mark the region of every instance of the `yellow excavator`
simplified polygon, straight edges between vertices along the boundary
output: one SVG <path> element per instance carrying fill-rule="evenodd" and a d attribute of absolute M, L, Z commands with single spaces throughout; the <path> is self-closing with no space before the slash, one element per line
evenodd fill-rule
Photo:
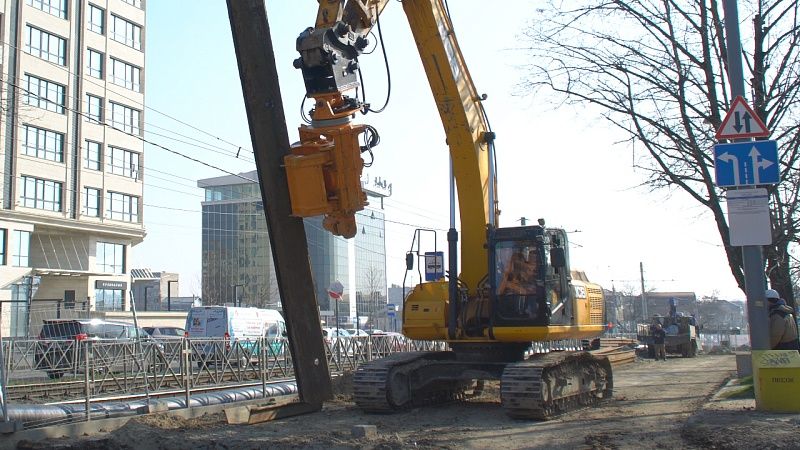
<path fill-rule="evenodd" d="M 495 172 L 495 134 L 491 131 L 482 102 L 487 98 L 476 91 L 456 39 L 446 0 L 402 0 L 401 4 L 410 25 L 447 138 L 455 187 L 451 187 L 451 206 L 457 189 L 461 228 L 460 244 L 461 270 L 456 267 L 459 239 L 453 210 L 448 238 L 450 278 L 418 284 L 403 302 L 403 334 L 410 339 L 447 341 L 450 351 L 401 353 L 362 365 L 354 375 L 354 399 L 367 412 L 387 412 L 479 393 L 485 380 L 500 380 L 502 406 L 511 417 L 544 419 L 579 406 L 590 405 L 612 395 L 612 370 L 607 358 L 582 351 L 558 351 L 526 357 L 533 342 L 594 338 L 604 331 L 603 290 L 580 272 L 570 270 L 568 237 L 564 230 L 546 227 L 543 219 L 535 226 L 500 227 Z M 355 114 L 370 109 L 355 93 L 359 85 L 359 57 L 369 45 L 370 33 L 389 0 L 320 0 L 315 26 L 302 32 L 297 40 L 298 59 L 293 63 L 303 74 L 307 97 L 314 100 L 308 124 L 300 126 L 300 140 L 284 160 L 294 216 L 325 215 L 324 227 L 337 235 L 352 237 L 356 231 L 354 214 L 367 204 L 360 182 L 364 154 L 377 143 L 377 132 L 372 126 L 354 123 Z"/>

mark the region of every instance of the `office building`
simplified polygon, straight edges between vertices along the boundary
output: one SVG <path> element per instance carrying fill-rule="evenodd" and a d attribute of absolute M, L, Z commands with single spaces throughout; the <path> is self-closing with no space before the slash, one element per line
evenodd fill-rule
<path fill-rule="evenodd" d="M 267 308 L 281 308 L 265 216 L 256 171 L 246 173 L 199 180 L 197 185 L 205 190 L 205 200 L 202 204 L 202 294 L 204 304 L 237 304 Z M 358 230 L 356 237 L 348 240 L 332 234 L 322 227 L 322 216 L 304 219 L 308 247 L 318 304 L 324 320 L 329 324 L 334 323 L 337 304 L 328 296 L 327 289 L 333 281 L 340 281 L 345 287 L 344 295 L 337 305 L 341 324 L 354 324 L 356 315 L 361 316 L 361 323 L 375 328 L 386 321 L 386 288 L 385 227 L 382 199 L 390 194 L 391 187 L 379 179 L 371 179 L 366 174 L 362 181 L 371 205 L 356 215 Z"/>
<path fill-rule="evenodd" d="M 6 0 L 2 2 L 2 116 L 0 120 L 0 160 L 2 164 L 0 190 L 0 297 L 3 336 L 26 335 L 32 309 L 55 304 L 67 309 L 83 308 L 92 311 L 129 310 L 127 291 L 131 282 L 128 267 L 131 249 L 146 236 L 142 219 L 143 110 L 145 90 L 145 8 L 142 0 Z"/>

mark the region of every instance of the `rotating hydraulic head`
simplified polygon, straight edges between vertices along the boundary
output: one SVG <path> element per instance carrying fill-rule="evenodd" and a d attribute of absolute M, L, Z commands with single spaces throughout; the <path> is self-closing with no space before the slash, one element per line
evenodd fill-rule
<path fill-rule="evenodd" d="M 359 138 L 367 130 L 374 134 L 374 128 L 353 123 L 353 118 L 364 106 L 358 99 L 347 95 L 359 86 L 357 74 L 358 66 L 357 57 L 366 46 L 366 38 L 352 31 L 349 25 L 339 21 L 329 26 L 307 29 L 298 37 L 297 46 L 300 56 L 293 65 L 302 71 L 307 97 L 314 100 L 310 123 L 299 127 L 299 142 L 292 146 L 291 153 L 284 158 L 289 186 L 293 214 L 300 217 L 324 215 L 323 227 L 335 234 L 350 238 L 356 235 L 355 214 L 367 205 L 367 198 L 361 187 L 361 179 L 364 163 L 360 153 L 370 150 L 377 140 L 365 138 L 363 146 Z"/>

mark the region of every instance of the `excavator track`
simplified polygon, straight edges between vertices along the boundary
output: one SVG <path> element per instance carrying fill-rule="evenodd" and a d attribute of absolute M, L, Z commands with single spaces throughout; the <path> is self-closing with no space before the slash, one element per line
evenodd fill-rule
<path fill-rule="evenodd" d="M 379 413 L 391 413 L 409 408 L 463 399 L 480 393 L 484 383 L 478 382 L 470 395 L 466 394 L 472 383 L 456 380 L 439 381 L 418 389 L 414 389 L 412 379 L 416 370 L 433 362 L 445 362 L 454 358 L 453 352 L 426 352 L 396 353 L 384 358 L 361 365 L 355 373 L 353 380 L 353 393 L 355 402 L 364 412 Z"/>
<path fill-rule="evenodd" d="M 508 415 L 513 418 L 545 420 L 570 411 L 595 404 L 602 399 L 612 397 L 613 381 L 610 363 L 606 357 L 593 355 L 586 352 L 553 352 L 520 362 L 507 365 L 501 377 L 501 402 Z"/>

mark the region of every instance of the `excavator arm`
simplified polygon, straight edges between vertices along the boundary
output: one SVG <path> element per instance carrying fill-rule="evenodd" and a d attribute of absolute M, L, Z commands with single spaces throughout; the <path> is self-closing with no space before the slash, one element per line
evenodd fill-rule
<path fill-rule="evenodd" d="M 494 169 L 494 133 L 490 131 L 481 102 L 486 98 L 478 94 L 456 39 L 454 29 L 445 4 L 440 0 L 406 0 L 402 3 L 441 119 L 450 153 L 459 201 L 461 228 L 461 280 L 472 289 L 476 288 L 487 273 L 486 225 L 498 226 L 497 191 Z"/>
<path fill-rule="evenodd" d="M 353 124 L 352 117 L 365 107 L 356 97 L 348 95 L 358 87 L 358 57 L 367 46 L 369 33 L 389 0 L 320 0 L 315 27 L 305 30 L 296 41 L 300 56 L 293 65 L 302 70 L 307 96 L 315 101 L 311 123 L 300 127 L 301 142 L 285 160 L 292 198 L 293 214 L 303 217 L 326 214 L 325 227 L 335 233 L 350 238 L 355 232 L 353 215 L 367 204 L 360 187 L 361 167 L 360 153 L 371 147 L 369 142 L 359 145 L 359 138 L 369 126 Z M 460 280 L 474 290 L 487 274 L 486 225 L 497 226 L 497 191 L 494 173 L 494 134 L 490 131 L 481 102 L 486 98 L 478 94 L 457 43 L 446 5 L 440 0 L 404 0 L 402 4 L 416 43 L 427 78 L 440 115 L 450 153 L 460 206 L 462 266 Z"/>

